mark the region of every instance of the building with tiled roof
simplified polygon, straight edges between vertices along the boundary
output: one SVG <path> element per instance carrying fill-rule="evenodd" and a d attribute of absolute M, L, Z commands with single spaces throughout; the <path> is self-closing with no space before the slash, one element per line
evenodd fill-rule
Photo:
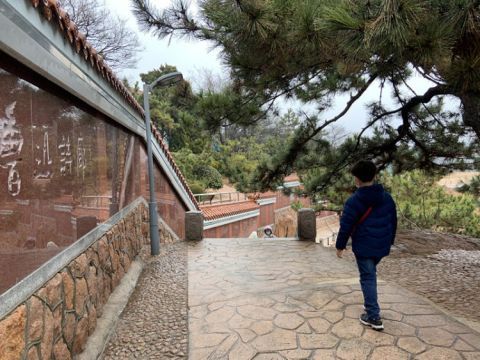
<path fill-rule="evenodd" d="M 236 237 L 247 237 L 259 227 L 259 220 L 261 207 L 256 201 L 250 200 L 233 203 L 217 204 L 200 206 L 204 217 L 204 237 L 221 237 L 225 238 Z"/>
<path fill-rule="evenodd" d="M 300 202 L 304 206 L 309 206 L 309 199 L 293 194 L 284 194 L 283 187 L 293 188 L 302 186 L 297 175 L 293 174 L 286 178 L 284 184 L 275 191 L 270 191 L 259 193 L 241 194 L 250 200 L 224 203 L 218 200 L 208 205 L 199 205 L 205 220 L 204 227 L 206 237 L 243 237 L 248 236 L 262 228 L 274 224 L 277 212 L 290 209 L 292 202 Z"/>
<path fill-rule="evenodd" d="M 291 188 L 298 187 L 301 185 L 300 179 L 298 175 L 299 174 L 293 173 L 284 178 L 283 183 L 283 187 L 287 188 Z"/>
<path fill-rule="evenodd" d="M 300 181 L 300 179 L 297 173 L 293 173 L 289 175 L 284 178 L 284 182 L 287 182 Z"/>
<path fill-rule="evenodd" d="M 247 200 L 249 201 L 244 201 L 232 203 L 222 204 L 204 205 L 200 207 L 203 214 L 208 226 L 208 221 L 214 220 L 218 219 L 251 211 L 258 210 L 259 206 L 255 201 Z"/>

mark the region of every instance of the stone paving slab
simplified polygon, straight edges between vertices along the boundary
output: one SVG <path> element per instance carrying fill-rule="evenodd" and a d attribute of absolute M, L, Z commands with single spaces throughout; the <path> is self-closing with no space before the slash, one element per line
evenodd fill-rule
<path fill-rule="evenodd" d="M 480 359 L 480 335 L 441 311 L 426 300 L 398 286 L 383 282 L 379 283 L 379 297 L 386 331 L 377 332 L 361 325 L 357 319 L 362 311 L 363 298 L 359 287 L 356 267 L 351 261 L 336 259 L 333 249 L 326 249 L 317 244 L 294 241 L 263 241 L 259 239 L 210 239 L 188 245 L 189 359 L 373 359 Z"/>

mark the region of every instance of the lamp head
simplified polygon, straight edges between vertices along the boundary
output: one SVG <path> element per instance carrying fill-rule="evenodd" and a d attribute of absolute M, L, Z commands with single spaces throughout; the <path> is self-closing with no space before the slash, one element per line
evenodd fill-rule
<path fill-rule="evenodd" d="M 182 73 L 178 72 L 172 72 L 161 76 L 154 81 L 149 86 L 152 90 L 155 86 L 159 86 L 162 87 L 171 85 L 180 82 L 183 78 L 183 77 Z"/>

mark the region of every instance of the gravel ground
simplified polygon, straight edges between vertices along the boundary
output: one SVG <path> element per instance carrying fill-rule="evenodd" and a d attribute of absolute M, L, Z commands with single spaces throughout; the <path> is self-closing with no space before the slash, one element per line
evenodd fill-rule
<path fill-rule="evenodd" d="M 480 240 L 456 235 L 419 231 L 404 231 L 398 233 L 395 246 L 392 251 L 390 256 L 382 260 L 378 269 L 379 277 L 385 280 L 394 282 L 412 291 L 422 295 L 454 314 L 480 323 L 480 297 L 478 293 L 480 285 Z"/>
<path fill-rule="evenodd" d="M 147 263 L 140 277 L 137 285 L 122 315 L 115 332 L 107 346 L 104 353 L 104 359 L 186 359 L 188 343 L 187 287 L 187 251 L 185 242 L 180 242 L 175 244 L 162 244 L 160 255 L 154 258 L 148 255 L 149 248 L 144 248 L 141 255 Z"/>

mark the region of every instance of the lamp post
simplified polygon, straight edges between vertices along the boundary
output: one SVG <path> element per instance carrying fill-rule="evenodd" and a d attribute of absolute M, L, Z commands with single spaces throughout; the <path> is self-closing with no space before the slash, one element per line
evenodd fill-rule
<path fill-rule="evenodd" d="M 159 77 L 150 84 L 143 83 L 144 109 L 145 113 L 146 127 L 147 153 L 148 162 L 149 190 L 150 194 L 149 209 L 150 232 L 151 244 L 151 255 L 159 255 L 160 245 L 158 225 L 158 218 L 155 193 L 154 175 L 151 134 L 151 124 L 149 102 L 149 92 L 156 86 L 167 86 L 182 80 L 182 74 L 179 72 L 172 72 Z"/>

